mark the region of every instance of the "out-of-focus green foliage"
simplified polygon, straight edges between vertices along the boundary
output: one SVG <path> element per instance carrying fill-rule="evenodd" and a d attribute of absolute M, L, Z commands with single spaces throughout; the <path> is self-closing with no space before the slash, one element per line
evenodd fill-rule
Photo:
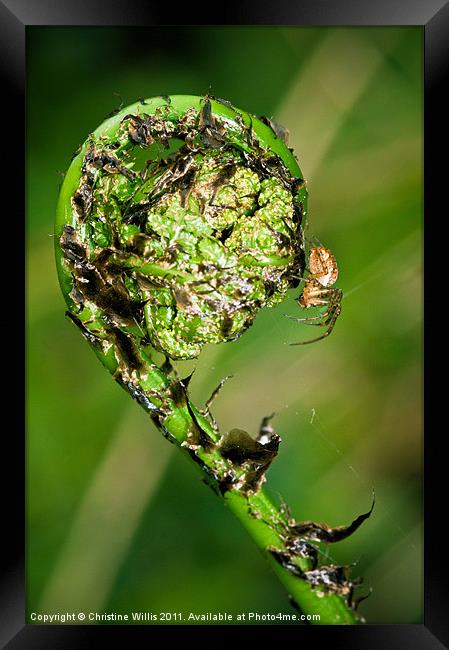
<path fill-rule="evenodd" d="M 312 346 L 290 348 L 286 343 L 303 340 L 316 331 L 285 319 L 284 313 L 301 316 L 293 290 L 285 302 L 260 314 L 251 328 L 239 341 L 205 348 L 190 386 L 194 402 L 203 403 L 223 376 L 233 374 L 212 409 L 223 432 L 237 426 L 255 433 L 263 416 L 276 411 L 275 425 L 283 440 L 278 458 L 268 473 L 268 490 L 286 497 L 296 518 L 343 524 L 368 508 L 373 487 L 378 501 L 372 516 L 353 537 L 328 549 L 329 556 L 342 564 L 357 561 L 355 571 L 374 591 L 360 609 L 370 623 L 422 622 L 421 464 L 422 460 L 421 398 L 422 76 L 422 30 L 418 28 L 167 28 L 142 29 L 88 28 L 31 28 L 28 32 L 28 325 L 27 544 L 28 610 L 141 611 L 292 612 L 284 592 L 245 533 L 199 479 L 195 469 L 158 434 L 145 415 L 109 377 L 74 327 L 66 321 L 53 258 L 52 230 L 59 183 L 58 172 L 67 169 L 72 152 L 123 99 L 125 104 L 157 94 L 215 94 L 257 114 L 267 115 L 286 126 L 309 186 L 309 237 L 315 236 L 334 251 L 340 266 L 339 286 L 345 291 L 342 314 L 330 338 Z M 187 373 L 195 362 L 181 362 L 180 370 Z"/>

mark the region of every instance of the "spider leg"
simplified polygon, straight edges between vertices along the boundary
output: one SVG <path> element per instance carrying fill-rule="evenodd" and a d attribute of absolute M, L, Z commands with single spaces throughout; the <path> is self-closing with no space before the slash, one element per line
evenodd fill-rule
<path fill-rule="evenodd" d="M 306 323 L 310 321 L 315 320 L 326 318 L 330 313 L 331 312 L 327 311 L 323 314 L 321 314 L 314 316 L 302 318 L 299 318 L 285 314 L 283 315 L 286 317 L 297 322 L 301 322 Z"/>
<path fill-rule="evenodd" d="M 313 324 L 318 326 L 322 325 L 327 326 L 327 330 L 320 336 L 313 339 L 289 344 L 293 346 L 307 344 L 316 342 L 325 338 L 331 333 L 341 312 L 341 305 L 342 291 L 339 289 L 331 289 L 327 290 L 331 297 L 328 302 L 329 306 L 326 319 L 323 323 L 319 323 Z M 307 324 L 313 325 L 311 322 Z"/>
<path fill-rule="evenodd" d="M 327 288 L 323 286 L 321 289 L 315 289 L 314 294 L 315 295 L 331 295 L 331 297 L 328 301 L 323 299 L 317 302 L 318 305 L 320 301 L 323 304 L 328 304 L 326 303 L 332 302 L 332 295 L 336 290 L 333 288 Z M 313 280 L 313 274 L 311 277 Z"/>
<path fill-rule="evenodd" d="M 337 318 L 335 318 L 328 327 L 328 329 L 320 336 L 313 339 L 308 340 L 299 342 L 291 343 L 288 345 L 294 346 L 298 345 L 302 345 L 316 342 L 325 338 L 330 335 L 333 329 L 336 319 Z M 326 325 L 326 322 L 321 325 Z"/>
<path fill-rule="evenodd" d="M 306 243 L 311 247 L 323 247 L 323 244 L 319 238 L 314 235 L 306 235 L 305 238 Z"/>
<path fill-rule="evenodd" d="M 293 273 L 290 277 L 297 280 L 307 282 L 308 279 L 310 279 L 310 275 L 307 279 L 306 277 L 294 274 L 293 276 Z"/>
<path fill-rule="evenodd" d="M 291 278 L 299 280 L 299 281 L 308 282 L 312 280 L 318 280 L 319 283 L 319 280 L 320 274 L 315 274 L 309 271 L 309 275 L 306 277 L 298 275 L 294 275 L 290 276 Z M 323 293 L 328 292 L 331 288 L 326 287 L 325 288 L 323 284 Z"/>
<path fill-rule="evenodd" d="M 319 307 L 321 305 L 323 306 L 328 305 L 328 310 L 324 313 L 313 316 L 301 318 L 296 317 L 285 314 L 283 315 L 286 317 L 297 322 L 301 322 L 308 323 L 313 320 L 326 319 L 332 312 L 335 300 L 333 297 L 336 291 L 335 289 L 324 288 L 321 290 L 317 290 L 316 293 L 319 294 L 330 295 L 330 299 L 315 299 L 315 303 L 313 306 Z"/>
<path fill-rule="evenodd" d="M 326 330 L 323 334 L 315 338 L 308 340 L 299 342 L 291 343 L 288 345 L 294 346 L 298 345 L 302 345 L 312 343 L 323 339 L 327 337 L 332 332 L 336 319 L 335 317 L 332 322 L 331 321 Z M 323 326 L 327 325 L 327 323 L 326 323 L 319 324 Z"/>

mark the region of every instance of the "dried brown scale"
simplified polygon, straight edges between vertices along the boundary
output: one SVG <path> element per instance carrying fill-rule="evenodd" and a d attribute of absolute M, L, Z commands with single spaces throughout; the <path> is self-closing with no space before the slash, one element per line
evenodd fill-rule
<path fill-rule="evenodd" d="M 348 605 L 354 609 L 358 601 L 353 601 L 354 589 L 360 584 L 361 580 L 349 581 L 349 574 L 350 568 L 333 565 L 325 565 L 319 566 L 319 549 L 312 542 L 336 543 L 352 535 L 371 514 L 375 504 L 373 496 L 373 502 L 369 511 L 357 517 L 350 525 L 333 528 L 311 522 L 303 522 L 299 523 L 290 517 L 287 507 L 283 504 L 281 511 L 286 518 L 271 523 L 272 526 L 284 543 L 284 549 L 270 547 L 266 548 L 278 562 L 293 575 L 305 580 L 315 588 L 322 588 L 329 592 L 335 593 L 345 598 Z M 297 557 L 310 561 L 311 568 L 307 570 L 303 569 L 296 562 Z"/>
<path fill-rule="evenodd" d="M 206 451 L 211 451 L 215 444 L 208 434 L 201 425 L 194 411 L 192 410 L 187 392 L 187 387 L 192 375 L 184 379 L 173 382 L 170 386 L 169 391 L 170 397 L 177 407 L 186 407 L 191 418 L 192 425 L 185 442 L 185 446 L 194 451 L 200 447 Z"/>
<path fill-rule="evenodd" d="M 360 603 L 367 599 L 372 593 L 372 588 L 370 588 L 367 593 L 358 597 L 354 599 L 352 594 L 350 597 L 350 602 L 352 609 L 356 611 L 359 607 Z"/>
<path fill-rule="evenodd" d="M 305 581 L 319 591 L 336 594 L 344 598 L 349 606 L 353 609 L 353 598 L 354 588 L 359 585 L 359 581 L 351 582 L 348 578 L 349 568 L 335 565 L 324 565 L 319 568 L 315 568 L 310 570 L 304 570 L 294 561 L 296 556 L 289 552 L 281 551 L 273 547 L 268 547 L 267 550 L 282 567 L 298 578 Z"/>
<path fill-rule="evenodd" d="M 101 348 L 102 343 L 101 339 L 94 334 L 86 328 L 82 321 L 74 314 L 69 311 L 66 311 L 65 314 L 80 330 L 82 334 L 89 342 L 92 345 L 96 348 Z"/>
<path fill-rule="evenodd" d="M 106 331 L 110 340 L 114 341 L 116 347 L 119 365 L 123 376 L 126 372 L 128 376 L 135 371 L 139 372 L 144 368 L 144 364 L 139 354 L 136 344 L 132 338 L 113 325 L 113 323 L 109 322 Z"/>
<path fill-rule="evenodd" d="M 72 297 L 81 295 L 85 299 L 94 302 L 98 307 L 104 311 L 105 316 L 114 321 L 118 324 L 131 325 L 135 324 L 135 310 L 129 299 L 127 292 L 123 284 L 119 282 L 112 284 L 106 282 L 99 269 L 84 260 L 73 263 L 73 281 L 75 292 Z"/>
<path fill-rule="evenodd" d="M 243 469 L 245 474 L 240 478 L 242 492 L 249 493 L 258 492 L 266 479 L 265 474 L 277 454 L 281 439 L 267 423 L 271 416 L 263 419 L 257 439 L 253 439 L 245 430 L 234 429 L 221 437 L 218 447 L 222 456 L 234 465 Z"/>
<path fill-rule="evenodd" d="M 319 567 L 321 568 L 305 572 L 305 578 L 309 584 L 317 588 L 324 587 L 326 591 L 332 592 L 344 597 L 349 601 L 354 589 L 354 583 L 349 580 L 347 574 L 350 570 L 346 567 L 332 565 Z"/>
<path fill-rule="evenodd" d="M 72 200 L 72 205 L 78 217 L 81 222 L 85 221 L 89 216 L 92 206 L 94 180 L 94 176 L 90 173 L 86 173 L 81 179 L 79 189 L 74 194 Z"/>
<path fill-rule="evenodd" d="M 164 415 L 164 411 L 156 407 L 145 392 L 135 385 L 133 381 L 125 377 L 121 372 L 117 372 L 115 378 L 118 383 L 124 386 L 134 399 L 149 412 L 152 416 L 157 418 L 157 424 L 160 429 L 160 422 L 159 418 Z"/>
<path fill-rule="evenodd" d="M 274 134 L 286 144 L 288 144 L 289 133 L 288 129 L 280 125 L 271 119 L 265 116 L 262 116 L 258 118 L 269 127 L 270 127 Z"/>
<path fill-rule="evenodd" d="M 199 457 L 197 453 L 197 449 L 184 444 L 185 448 L 190 457 L 202 470 L 206 475 L 205 483 L 208 485 L 217 496 L 223 496 L 228 491 L 237 485 L 238 479 L 231 469 L 228 469 L 220 472 L 212 468 Z"/>
<path fill-rule="evenodd" d="M 288 537 L 285 543 L 287 552 L 290 556 L 303 558 L 310 561 L 311 565 L 311 569 L 317 568 L 319 559 L 319 552 L 317 548 L 304 539 L 300 538 Z"/>
<path fill-rule="evenodd" d="M 323 524 L 317 524 L 311 521 L 298 523 L 293 520 L 289 521 L 289 528 L 292 534 L 307 539 L 320 542 L 333 543 L 344 540 L 351 535 L 361 526 L 363 522 L 369 518 L 374 508 L 375 502 L 374 497 L 372 505 L 369 511 L 359 516 L 349 525 L 332 528 Z"/>

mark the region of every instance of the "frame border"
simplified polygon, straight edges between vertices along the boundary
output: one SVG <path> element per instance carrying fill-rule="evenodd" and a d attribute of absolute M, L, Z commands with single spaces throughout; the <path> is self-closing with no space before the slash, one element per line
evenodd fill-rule
<path fill-rule="evenodd" d="M 443 152 L 443 135 L 446 122 L 444 92 L 449 60 L 449 4 L 443 0 L 397 0 L 393 2 L 386 0 L 304 0 L 290 7 L 289 0 L 279 0 L 268 7 L 251 0 L 245 6 L 217 7 L 217 15 L 208 15 L 205 24 L 321 26 L 399 26 L 416 25 L 424 27 L 424 83 L 425 87 L 424 122 L 424 199 L 426 219 L 436 222 L 438 208 L 442 205 L 447 179 L 442 176 L 446 167 L 435 162 Z M 8 529 L 2 540 L 6 544 L 0 588 L 0 606 L 3 622 L 0 633 L 0 643 L 11 650 L 23 648 L 90 647 L 109 636 L 129 641 L 143 637 L 146 641 L 161 634 L 183 644 L 199 632 L 212 633 L 216 644 L 215 627 L 221 627 L 220 642 L 224 645 L 236 638 L 234 626 L 181 626 L 154 626 L 49 626 L 25 624 L 25 462 L 25 437 L 10 435 L 7 440 L 11 447 L 7 456 L 15 465 L 3 502 L 7 509 L 4 520 Z M 75 3 L 68 0 L 42 0 L 33 4 L 28 0 L 0 0 L 0 67 L 12 128 L 5 130 L 2 136 L 8 159 L 3 158 L 4 178 L 17 181 L 17 195 L 24 193 L 25 174 L 23 153 L 25 149 L 25 131 L 18 128 L 21 119 L 25 124 L 26 26 L 155 26 L 171 24 L 170 7 L 151 6 L 140 0 L 98 0 L 94 3 Z M 425 496 L 424 500 L 425 541 L 424 560 L 424 625 L 367 625 L 351 627 L 302 626 L 299 635 L 304 642 L 318 640 L 347 648 L 371 650 L 383 645 L 391 650 L 413 647 L 429 650 L 449 647 L 449 629 L 445 607 L 447 592 L 441 569 L 444 559 L 440 557 L 442 546 L 440 523 L 442 515 L 437 496 L 444 494 L 443 478 L 447 472 L 445 457 L 432 434 L 428 416 L 435 409 L 429 408 L 425 418 L 427 433 L 424 443 Z M 430 247 L 429 237 L 425 237 L 431 277 L 446 278 L 445 268 L 437 275 L 437 260 Z M 268 637 L 267 625 L 261 628 L 251 627 L 252 641 Z M 425 362 L 424 378 L 430 377 L 430 363 Z M 11 399 L 16 394 L 14 382 L 10 382 Z M 26 201 L 22 205 L 24 216 L 20 223 L 24 228 Z M 186 25 L 191 24 L 191 17 L 187 15 Z M 14 314 L 21 312 L 21 304 Z M 432 399 L 438 406 L 432 390 Z M 430 399 L 428 390 L 424 397 Z M 18 340 L 17 349 L 22 349 Z"/>

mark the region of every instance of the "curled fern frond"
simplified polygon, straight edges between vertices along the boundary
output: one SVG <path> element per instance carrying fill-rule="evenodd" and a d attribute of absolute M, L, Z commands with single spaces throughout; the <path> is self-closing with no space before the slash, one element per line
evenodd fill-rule
<path fill-rule="evenodd" d="M 305 273 L 304 227 L 307 210 L 307 192 L 299 165 L 285 141 L 286 131 L 268 119 L 260 119 L 214 97 L 164 96 L 139 102 L 116 113 L 91 134 L 72 161 L 61 190 L 56 223 L 56 258 L 61 287 L 68 305 L 67 314 L 120 385 L 146 410 L 160 431 L 198 465 L 209 485 L 239 518 L 304 613 L 320 613 L 322 623 L 355 623 L 358 619 L 351 600 L 354 585 L 343 567 L 319 566 L 316 541 L 337 541 L 343 534 L 322 526 L 293 524 L 284 511 L 270 501 L 262 489 L 266 474 L 278 451 L 280 437 L 271 426 L 270 418 L 264 418 L 257 438 L 238 428 L 221 434 L 208 405 L 202 410 L 191 402 L 188 389 L 190 377 L 179 379 L 172 361 L 197 358 L 205 344 L 236 340 L 250 327 L 260 309 L 278 304 Z M 156 363 L 156 351 L 164 354 L 165 363 Z"/>

